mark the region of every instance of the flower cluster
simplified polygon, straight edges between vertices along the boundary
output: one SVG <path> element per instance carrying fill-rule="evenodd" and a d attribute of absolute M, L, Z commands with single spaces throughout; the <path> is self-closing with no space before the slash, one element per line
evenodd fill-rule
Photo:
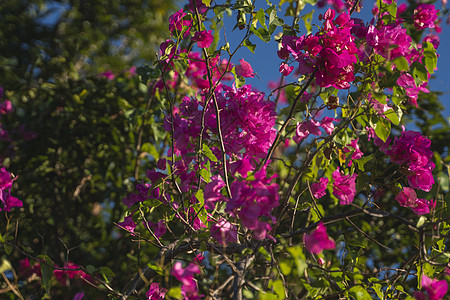
<path fill-rule="evenodd" d="M 408 207 L 412 209 L 417 215 L 422 215 L 430 213 L 430 209 L 432 209 L 435 207 L 436 203 L 432 200 L 429 201 L 425 199 L 418 199 L 416 193 L 414 189 L 408 187 L 404 187 L 403 189 L 395 198 L 400 205 L 404 207 Z"/>
<path fill-rule="evenodd" d="M 278 52 L 278 56 L 282 59 L 288 59 L 290 54 L 299 64 L 299 71 L 303 74 L 310 74 L 317 68 L 316 82 L 319 86 L 324 87 L 332 86 L 339 89 L 348 89 L 351 83 L 354 79 L 354 69 L 353 64 L 357 62 L 357 56 L 358 50 L 355 43 L 355 37 L 350 33 L 355 23 L 350 18 L 349 14 L 343 13 L 335 19 L 335 11 L 329 8 L 323 16 L 324 24 L 320 31 L 314 35 L 303 36 L 299 37 L 287 36 L 283 36 L 282 41 L 282 47 Z M 286 67 L 283 65 L 282 72 L 286 72 Z"/>
<path fill-rule="evenodd" d="M 165 288 L 159 287 L 159 283 L 155 283 L 155 282 L 151 284 L 149 289 L 146 294 L 146 299 L 149 300 L 163 300 L 167 291 Z"/>
<path fill-rule="evenodd" d="M 390 149 L 386 151 L 386 153 L 392 162 L 402 165 L 407 165 L 407 170 L 406 170 L 408 182 L 410 187 L 428 192 L 434 183 L 432 172 L 435 166 L 432 161 L 433 153 L 430 149 L 431 141 L 427 138 L 423 136 L 418 132 L 412 131 L 403 131 L 400 137 L 396 137 L 393 144 Z"/>
<path fill-rule="evenodd" d="M 80 266 L 70 261 L 69 261 L 64 264 L 63 269 L 61 269 L 55 264 L 56 269 L 53 271 L 53 275 L 57 281 L 63 285 L 67 285 L 69 280 L 78 279 L 82 279 L 87 281 L 93 284 L 95 282 L 93 278 L 88 274 L 81 270 L 80 271 Z M 19 265 L 20 263 L 19 272 L 20 276 L 25 278 L 29 278 L 35 275 L 42 277 L 42 274 L 40 264 L 36 261 L 32 266 L 28 258 L 20 260 Z"/>
<path fill-rule="evenodd" d="M 435 28 L 435 22 L 437 18 L 438 9 L 437 11 L 434 6 L 435 5 L 429 4 L 420 4 L 414 11 L 414 25 L 417 30 L 422 30 L 428 28 Z"/>
<path fill-rule="evenodd" d="M 321 134 L 320 127 L 322 127 L 328 135 L 332 134 L 334 130 L 334 122 L 338 122 L 341 120 L 337 119 L 328 117 L 324 117 L 321 121 L 316 121 L 315 119 L 307 120 L 297 124 L 296 132 L 293 138 L 295 142 L 299 143 L 306 138 L 311 134 L 318 136 L 322 135 Z"/>
<path fill-rule="evenodd" d="M 198 288 L 196 280 L 194 278 L 194 274 L 200 274 L 200 269 L 198 265 L 194 263 L 191 263 L 185 268 L 182 267 L 182 262 L 178 261 L 174 263 L 172 270 L 172 275 L 183 284 L 181 288 L 184 299 L 194 300 L 201 299 L 201 295 L 198 294 Z"/>
<path fill-rule="evenodd" d="M 348 205 L 353 202 L 354 198 L 356 194 L 356 177 L 359 176 L 355 173 L 350 175 L 345 175 L 340 172 L 339 167 L 333 172 L 332 176 L 334 181 L 333 186 L 333 195 L 339 199 L 341 205 Z"/>
<path fill-rule="evenodd" d="M 324 250 L 335 249 L 335 242 L 330 239 L 326 231 L 326 228 L 321 221 L 317 227 L 317 229 L 310 234 L 304 234 L 304 241 L 306 249 L 311 253 L 316 254 L 320 253 Z"/>
<path fill-rule="evenodd" d="M 253 231 L 253 236 L 259 240 L 266 238 L 268 232 L 271 228 L 268 222 L 260 220 L 264 216 L 274 222 L 277 220 L 271 213 L 273 209 L 279 205 L 279 195 L 278 193 L 279 185 L 270 182 L 275 178 L 275 175 L 270 178 L 267 178 L 266 169 L 264 168 L 257 172 L 256 172 L 252 181 L 242 180 L 236 180 L 231 185 L 231 198 L 227 203 L 226 211 L 230 212 L 233 216 L 237 216 L 245 227 Z"/>
<path fill-rule="evenodd" d="M 15 181 L 17 177 L 12 177 L 11 173 L 6 170 L 3 166 L 0 170 L 0 211 L 11 211 L 11 207 L 22 207 L 23 205 L 22 201 L 11 195 L 11 191 L 13 182 Z"/>

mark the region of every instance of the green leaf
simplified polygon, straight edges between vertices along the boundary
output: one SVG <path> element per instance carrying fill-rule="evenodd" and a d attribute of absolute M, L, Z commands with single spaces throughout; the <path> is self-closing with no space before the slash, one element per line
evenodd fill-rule
<path fill-rule="evenodd" d="M 53 264 L 52 260 L 46 255 L 40 255 L 37 257 L 45 261 L 47 263 L 42 262 L 40 263 L 42 278 L 42 282 L 47 293 L 49 293 L 51 285 L 51 281 L 53 274 L 54 268 L 50 266 Z"/>
<path fill-rule="evenodd" d="M 384 294 L 382 290 L 382 285 L 377 283 L 374 283 L 372 287 L 372 288 L 375 292 L 379 298 L 380 299 L 384 299 Z"/>
<path fill-rule="evenodd" d="M 430 42 L 426 42 L 426 46 L 424 49 L 424 54 L 423 52 L 424 57 L 424 61 L 423 59 L 426 68 L 430 74 L 434 73 L 435 68 L 436 70 L 437 63 L 437 59 L 436 50 Z"/>
<path fill-rule="evenodd" d="M 202 207 L 204 204 L 204 194 L 202 190 L 198 190 L 195 195 L 196 198 L 199 202 Z"/>
<path fill-rule="evenodd" d="M 239 88 L 243 86 L 244 84 L 245 86 L 245 78 L 237 76 L 235 71 L 235 67 L 233 67 L 232 71 L 231 71 L 233 75 L 234 75 L 236 88 Z"/>
<path fill-rule="evenodd" d="M 423 226 L 427 219 L 425 216 L 421 216 L 418 221 L 416 225 L 417 228 L 418 226 L 418 228 L 422 226 Z"/>
<path fill-rule="evenodd" d="M 271 37 L 269 31 L 263 28 L 261 28 L 255 29 L 253 26 L 251 29 L 252 34 L 253 33 L 263 41 L 266 43 L 268 43 L 271 39 Z"/>
<path fill-rule="evenodd" d="M 265 11 L 261 8 L 254 16 L 255 19 L 258 20 L 261 25 L 266 29 L 267 29 L 267 27 L 265 23 Z"/>
<path fill-rule="evenodd" d="M 209 145 L 207 145 L 203 143 L 202 148 L 204 155 L 209 159 L 214 162 L 216 162 L 218 161 L 217 157 L 216 157 L 208 146 Z"/>
<path fill-rule="evenodd" d="M 313 9 L 312 11 L 306 14 L 301 17 L 303 19 L 305 27 L 307 30 L 307 34 L 310 34 L 312 31 L 312 27 L 311 22 L 313 17 L 314 11 Z"/>
<path fill-rule="evenodd" d="M 210 178 L 210 172 L 208 172 L 208 170 L 201 168 L 203 169 L 200 169 L 199 173 L 204 180 L 205 182 L 209 183 L 211 181 Z"/>
<path fill-rule="evenodd" d="M 256 53 L 255 52 L 256 45 L 252 43 L 251 43 L 249 39 L 245 39 L 243 43 L 243 46 L 247 47 L 252 53 Z"/>
<path fill-rule="evenodd" d="M 183 299 L 182 293 L 181 292 L 181 288 L 179 287 L 171 287 L 166 295 L 172 298 L 179 299 Z"/>
<path fill-rule="evenodd" d="M 363 300 L 372 300 L 372 298 L 365 288 L 362 288 L 364 287 L 357 285 L 359 286 L 354 286 L 349 290 L 349 294 L 354 296 L 356 298 L 354 299 Z"/>
<path fill-rule="evenodd" d="M 277 281 L 270 282 L 269 285 L 270 288 L 273 288 L 273 290 L 277 295 L 278 296 L 277 299 L 285 299 L 285 289 L 282 281 L 280 280 L 275 280 Z"/>
<path fill-rule="evenodd" d="M 12 266 L 10 262 L 6 258 L 2 258 L 2 260 L 0 266 L 0 273 L 3 273 L 7 271 L 12 269 Z"/>
<path fill-rule="evenodd" d="M 405 57 L 401 56 L 396 58 L 393 61 L 395 64 L 398 70 L 403 71 L 408 71 L 409 69 L 409 64 Z"/>
<path fill-rule="evenodd" d="M 388 109 L 388 110 L 384 112 L 384 115 L 395 125 L 399 125 L 400 121 L 399 117 L 396 112 L 392 109 Z"/>
<path fill-rule="evenodd" d="M 371 123 L 371 127 L 375 130 L 376 135 L 385 142 L 386 142 L 388 137 L 389 137 L 391 128 L 391 123 L 387 120 L 383 118 L 380 118 L 372 116 L 370 119 Z"/>
<path fill-rule="evenodd" d="M 412 66 L 414 66 L 413 71 L 412 69 L 412 74 L 415 80 L 416 85 L 418 86 L 422 84 L 424 82 L 428 82 L 428 72 L 424 65 L 423 65 L 416 61 L 417 62 L 414 62 Z"/>
<path fill-rule="evenodd" d="M 115 273 L 108 267 L 105 266 L 100 268 L 99 272 L 102 276 L 105 281 L 108 282 L 109 282 L 109 278 L 107 277 L 115 277 Z"/>
<path fill-rule="evenodd" d="M 202 0 L 202 3 L 206 5 L 208 7 L 210 7 L 211 0 Z"/>
<path fill-rule="evenodd" d="M 295 260 L 296 268 L 297 266 L 298 275 L 299 277 L 303 277 L 304 275 L 304 271 L 307 267 L 306 258 L 303 252 L 302 247 L 298 246 L 294 246 L 287 249 L 288 251 L 292 256 Z"/>
<path fill-rule="evenodd" d="M 291 273 L 292 267 L 292 260 L 290 260 L 284 259 L 286 260 L 281 260 L 279 264 L 281 271 L 283 274 L 284 275 L 289 275 Z"/>
<path fill-rule="evenodd" d="M 353 161 L 358 165 L 358 169 L 362 171 L 363 172 L 365 171 L 364 166 L 366 163 L 373 159 L 373 154 L 369 154 L 371 155 L 364 156 L 356 160 Z"/>
<path fill-rule="evenodd" d="M 262 300 L 276 300 L 278 299 L 277 295 L 270 293 L 263 292 L 261 291 L 259 295 L 259 299 Z"/>

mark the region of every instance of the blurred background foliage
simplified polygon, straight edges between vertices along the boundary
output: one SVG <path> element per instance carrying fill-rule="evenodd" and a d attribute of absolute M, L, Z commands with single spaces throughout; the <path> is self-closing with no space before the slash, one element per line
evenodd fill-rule
<path fill-rule="evenodd" d="M 147 87 L 141 83 L 132 66 L 151 63 L 159 45 L 168 34 L 167 18 L 175 9 L 175 1 L 141 0 L 69 0 L 65 1 L 25 0 L 6 0 L 0 2 L 0 85 L 5 91 L 5 98 L 12 101 L 14 111 L 2 117 L 2 125 L 11 138 L 0 141 L 0 161 L 17 177 L 14 195 L 23 201 L 23 208 L 8 213 L 19 221 L 9 227 L 12 235 L 16 237 L 17 244 L 32 255 L 47 254 L 59 267 L 69 260 L 81 266 L 108 267 L 116 273 L 129 271 L 135 261 L 127 258 L 127 254 L 135 250 L 129 239 L 119 239 L 123 232 L 113 224 L 122 218 L 125 206 L 120 202 L 136 184 L 135 174 L 143 174 L 147 168 L 154 167 L 162 150 L 158 139 L 165 138 L 165 133 L 159 125 L 163 117 L 162 102 L 148 96 Z M 81 288 L 52 288 L 52 295 L 70 298 Z M 8 259 L 17 267 L 24 256 L 15 250 Z M 43 288 L 29 285 L 29 295 L 42 296 L 45 292 Z M 128 276 L 117 276 L 116 285 L 125 286 Z M 8 221 L 2 212 L 0 222 L 3 231 Z"/>

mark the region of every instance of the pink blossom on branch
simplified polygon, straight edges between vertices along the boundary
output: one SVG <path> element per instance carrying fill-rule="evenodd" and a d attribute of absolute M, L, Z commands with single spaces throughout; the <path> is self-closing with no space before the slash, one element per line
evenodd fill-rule
<path fill-rule="evenodd" d="M 435 5 L 429 4 L 421 4 L 417 6 L 417 7 L 414 11 L 414 25 L 417 30 L 422 30 L 428 28 L 435 28 L 435 24 L 434 24 L 437 18 L 438 9 L 437 11 L 434 6 Z"/>
<path fill-rule="evenodd" d="M 191 39 L 196 42 L 197 42 L 198 47 L 201 48 L 206 48 L 210 47 L 214 39 L 214 37 L 211 32 L 212 32 L 212 30 L 206 31 L 205 29 L 204 31 L 200 31 L 195 33 L 193 38 Z"/>
<path fill-rule="evenodd" d="M 172 270 L 172 274 L 176 279 L 182 283 L 182 287 L 181 288 L 183 296 L 187 299 L 200 299 L 197 283 L 193 276 L 196 274 L 200 274 L 200 270 L 199 266 L 194 263 L 191 263 L 185 268 L 182 267 L 182 262 L 178 261 L 174 263 Z"/>
<path fill-rule="evenodd" d="M 418 199 L 416 193 L 413 189 L 408 187 L 404 187 L 402 191 L 394 199 L 402 206 L 411 208 L 417 215 L 422 215 L 430 213 L 430 208 L 433 208 L 435 204 L 433 200 L 429 201 L 425 199 Z"/>
<path fill-rule="evenodd" d="M 333 195 L 340 200 L 340 205 L 347 205 L 353 202 L 356 192 L 356 179 L 357 175 L 356 173 L 349 175 L 344 175 L 340 172 L 339 167 L 333 172 L 332 176 L 334 181 L 333 186 Z"/>
<path fill-rule="evenodd" d="M 239 76 L 244 77 L 248 77 L 253 78 L 255 75 L 253 71 L 253 69 L 250 64 L 243 59 L 241 59 L 239 60 L 240 64 L 235 67 L 236 75 Z"/>
<path fill-rule="evenodd" d="M 146 299 L 149 300 L 163 300 L 167 291 L 165 288 L 159 287 L 159 283 L 154 282 L 154 283 L 151 284 L 149 289 L 146 294 Z"/>
<path fill-rule="evenodd" d="M 417 300 L 439 300 L 444 299 L 444 297 L 447 293 L 448 289 L 448 285 L 446 279 L 438 281 L 437 279 L 433 279 L 433 280 L 424 274 L 423 274 L 421 278 L 421 284 L 423 289 L 425 289 L 427 296 L 422 292 L 415 292 L 414 295 Z"/>
<path fill-rule="evenodd" d="M 323 250 L 329 250 L 335 248 L 335 242 L 328 237 L 326 230 L 326 228 L 321 221 L 318 225 L 316 230 L 310 234 L 305 234 L 304 239 L 305 246 L 307 250 L 311 253 L 315 254 L 319 254 Z"/>
<path fill-rule="evenodd" d="M 319 182 L 317 183 L 312 183 L 311 186 L 311 191 L 313 195 L 316 199 L 318 199 L 326 195 L 326 189 L 329 181 L 328 178 L 320 178 Z"/>
<path fill-rule="evenodd" d="M 188 15 L 181 9 L 169 17 L 169 30 L 173 36 L 176 32 L 177 31 L 181 32 L 183 29 L 183 27 L 187 27 L 186 31 L 183 36 L 185 39 L 188 35 L 189 37 L 190 30 L 192 26 L 192 21 Z"/>
<path fill-rule="evenodd" d="M 23 205 L 22 201 L 11 195 L 11 191 L 13 182 L 15 181 L 17 177 L 12 177 L 11 173 L 6 170 L 3 166 L 0 170 L 0 211 L 10 211 L 14 207 L 22 207 Z"/>
<path fill-rule="evenodd" d="M 222 218 L 220 221 L 212 225 L 210 230 L 212 235 L 214 239 L 220 243 L 220 244 L 225 245 L 229 243 L 232 243 L 237 241 L 237 231 L 236 227 L 226 220 Z"/>

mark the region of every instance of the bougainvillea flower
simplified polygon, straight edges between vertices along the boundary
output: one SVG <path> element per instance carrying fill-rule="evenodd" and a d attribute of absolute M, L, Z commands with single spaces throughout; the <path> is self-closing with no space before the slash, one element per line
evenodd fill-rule
<path fill-rule="evenodd" d="M 247 77 L 252 78 L 256 75 L 253 73 L 253 69 L 250 64 L 243 59 L 241 59 L 239 60 L 240 64 L 235 67 L 236 75 L 243 77 Z"/>
<path fill-rule="evenodd" d="M 293 139 L 296 143 L 300 143 L 301 141 L 309 136 L 309 134 L 312 134 L 317 136 L 321 135 L 320 128 L 321 124 L 313 119 L 311 120 L 305 121 L 301 123 L 297 123 L 297 127 L 296 130 L 295 135 Z"/>
<path fill-rule="evenodd" d="M 433 153 L 430 149 L 431 141 L 426 137 L 421 135 L 421 133 L 413 131 L 404 131 L 400 137 L 396 137 L 392 146 L 391 149 L 384 152 L 388 155 L 392 162 L 399 164 L 407 164 L 408 168 L 408 172 L 407 176 L 409 185 L 413 188 L 420 189 L 428 192 L 431 190 L 434 180 L 431 172 L 436 167 L 432 161 Z"/>
<path fill-rule="evenodd" d="M 11 101 L 7 100 L 6 100 L 2 103 L 0 103 L 0 114 L 1 114 L 5 115 L 11 113 L 13 109 Z"/>
<path fill-rule="evenodd" d="M 318 199 L 324 196 L 325 196 L 326 192 L 327 185 L 329 181 L 328 178 L 320 178 L 318 183 L 312 183 L 311 186 L 311 191 L 313 195 L 316 199 Z"/>
<path fill-rule="evenodd" d="M 433 279 L 433 280 L 424 274 L 423 274 L 421 278 L 421 284 L 423 289 L 425 289 L 427 296 L 422 292 L 415 292 L 414 296 L 418 300 L 439 300 L 444 299 L 444 297 L 447 293 L 448 289 L 448 285 L 446 280 L 441 280 Z"/>
<path fill-rule="evenodd" d="M 339 199 L 341 205 L 347 205 L 353 202 L 356 192 L 356 179 L 357 175 L 356 173 L 349 175 L 344 175 L 340 172 L 339 167 L 333 172 L 332 176 L 334 181 L 333 186 L 333 195 Z"/>
<path fill-rule="evenodd" d="M 430 208 L 434 208 L 434 201 L 429 201 L 425 199 L 418 199 L 415 190 L 409 187 L 404 187 L 402 191 L 394 198 L 401 206 L 411 208 L 417 215 L 422 215 L 430 213 Z"/>
<path fill-rule="evenodd" d="M 327 134 L 330 135 L 332 134 L 334 130 L 334 126 L 333 122 L 339 122 L 340 120 L 341 119 L 337 119 L 329 117 L 324 117 L 320 122 L 320 126 L 324 129 Z"/>
<path fill-rule="evenodd" d="M 417 7 L 414 11 L 414 25 L 417 30 L 422 30 L 428 28 L 434 28 L 437 17 L 438 10 L 435 9 L 434 5 L 430 4 L 421 4 L 417 6 Z"/>
<path fill-rule="evenodd" d="M 124 221 L 118 223 L 119 226 L 130 232 L 134 232 L 135 228 L 136 228 L 136 224 L 133 220 L 132 215 L 131 215 L 124 217 Z"/>
<path fill-rule="evenodd" d="M 237 241 L 237 231 L 236 227 L 226 220 L 222 218 L 220 221 L 212 225 L 210 230 L 211 232 L 212 237 L 218 242 L 223 245 L 225 245 L 229 243 L 232 243 Z"/>
<path fill-rule="evenodd" d="M 315 254 L 319 254 L 323 250 L 329 250 L 335 248 L 335 242 L 328 237 L 326 230 L 326 228 L 321 221 L 318 225 L 316 230 L 310 234 L 305 234 L 304 239 L 305 246 L 307 250 L 311 253 Z"/>
<path fill-rule="evenodd" d="M 397 83 L 398 85 L 404 88 L 406 93 L 409 98 L 410 102 L 416 107 L 417 107 L 417 101 L 419 93 L 420 92 L 429 93 L 429 91 L 426 87 L 427 84 L 425 83 L 419 86 L 417 86 L 414 79 L 411 75 L 407 73 L 404 73 L 398 78 Z"/>
<path fill-rule="evenodd" d="M 115 79 L 115 75 L 111 70 L 107 70 L 107 71 L 100 73 L 99 76 L 104 77 L 109 80 L 113 80 Z"/>
<path fill-rule="evenodd" d="M 17 177 L 12 177 L 11 173 L 6 170 L 3 166 L 0 170 L 0 211 L 10 211 L 12 207 L 22 207 L 23 205 L 22 201 L 11 195 L 11 191 L 13 182 L 15 181 Z"/>
<path fill-rule="evenodd" d="M 200 274 L 200 269 L 198 265 L 194 263 L 190 263 L 186 268 L 183 268 L 181 262 L 177 261 L 173 266 L 172 271 L 172 275 L 183 284 L 181 288 L 183 296 L 187 299 L 197 299 L 194 297 L 198 296 L 198 289 L 197 284 L 194 278 L 194 274 Z"/>
<path fill-rule="evenodd" d="M 189 35 L 191 27 L 192 27 L 192 20 L 186 16 L 189 16 L 181 9 L 169 17 L 169 30 L 172 35 L 174 35 L 176 30 L 177 31 L 181 32 L 183 30 L 183 26 L 187 28 L 185 33 L 183 37 L 185 38 Z"/>
<path fill-rule="evenodd" d="M 351 156 L 351 160 L 359 159 L 360 158 L 364 155 L 360 149 L 358 143 L 358 139 L 353 139 L 350 144 L 346 145 L 343 149 L 343 152 L 346 153 L 353 152 Z M 348 165 L 349 167 L 352 165 L 352 161 L 349 161 Z"/>
<path fill-rule="evenodd" d="M 158 286 L 160 284 L 155 282 L 151 284 L 149 289 L 146 293 L 146 296 L 147 300 L 163 300 L 165 297 L 166 292 L 167 294 L 167 289 Z"/>
<path fill-rule="evenodd" d="M 204 31 L 200 31 L 195 33 L 193 38 L 191 39 L 196 42 L 197 42 L 198 47 L 201 48 L 206 48 L 210 47 L 214 39 L 214 37 L 211 32 L 212 32 L 212 30 L 206 31 L 205 29 Z"/>
<path fill-rule="evenodd" d="M 293 70 L 295 68 L 292 66 L 290 66 L 285 63 L 281 63 L 279 70 L 279 72 L 283 74 L 284 76 L 288 76 Z"/>

